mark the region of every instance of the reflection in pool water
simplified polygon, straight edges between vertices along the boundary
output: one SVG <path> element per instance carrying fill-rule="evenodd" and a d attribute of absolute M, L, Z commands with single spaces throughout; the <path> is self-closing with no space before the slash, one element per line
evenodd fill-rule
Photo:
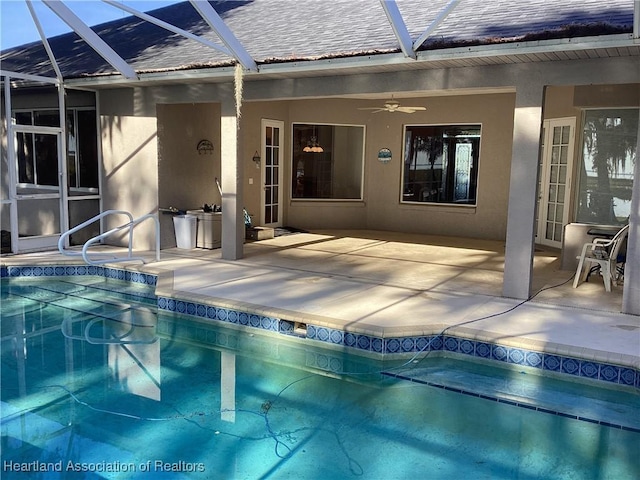
<path fill-rule="evenodd" d="M 41 469 L 27 478 L 151 478 L 226 478 L 386 478 L 552 478 L 637 478 L 640 468 L 637 452 L 640 439 L 638 394 L 630 391 L 598 388 L 541 377 L 521 368 L 514 370 L 439 356 L 391 361 L 352 355 L 340 348 L 320 348 L 312 342 L 254 330 L 222 326 L 155 311 L 154 299 L 122 292 L 120 283 L 103 279 L 70 279 L 42 282 L 2 281 L 2 442 L 3 478 L 26 478 L 22 468 Z"/>

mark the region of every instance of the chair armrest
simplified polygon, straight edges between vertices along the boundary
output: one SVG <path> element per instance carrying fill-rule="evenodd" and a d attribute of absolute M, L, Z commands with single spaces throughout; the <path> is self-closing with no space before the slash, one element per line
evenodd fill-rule
<path fill-rule="evenodd" d="M 607 247 L 610 246 L 613 242 L 613 240 L 611 239 L 597 238 L 592 242 L 595 246 L 596 245 L 603 247 Z"/>
<path fill-rule="evenodd" d="M 583 246 L 581 253 L 582 254 L 578 257 L 577 258 L 583 257 L 585 256 L 588 249 L 594 250 L 596 248 L 597 244 L 593 243 L 584 243 Z"/>

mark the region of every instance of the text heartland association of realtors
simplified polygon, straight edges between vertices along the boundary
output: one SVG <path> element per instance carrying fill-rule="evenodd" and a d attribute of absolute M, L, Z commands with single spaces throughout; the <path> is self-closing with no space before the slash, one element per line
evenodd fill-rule
<path fill-rule="evenodd" d="M 60 472 L 64 471 L 81 472 L 194 472 L 205 472 L 205 465 L 202 463 L 181 462 L 169 463 L 159 460 L 150 460 L 138 464 L 118 461 L 110 462 L 93 462 L 83 463 L 70 461 L 64 462 L 62 460 L 57 462 L 43 462 L 36 460 L 37 461 L 24 462 L 3 461 L 3 472 Z"/>

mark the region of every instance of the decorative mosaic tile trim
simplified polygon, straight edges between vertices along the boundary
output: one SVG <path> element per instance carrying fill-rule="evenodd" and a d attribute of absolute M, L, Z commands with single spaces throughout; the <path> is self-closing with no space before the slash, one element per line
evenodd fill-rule
<path fill-rule="evenodd" d="M 633 387 L 640 389 L 640 371 L 627 367 L 512 347 L 443 334 L 413 337 L 382 338 L 324 327 L 307 324 L 306 338 L 333 345 L 349 347 L 359 350 L 383 355 L 400 354 L 418 354 L 434 351 L 451 352 L 491 360 L 540 369 L 546 371 L 559 373 Z M 294 336 L 294 322 L 235 310 L 173 299 L 168 297 L 158 297 L 158 309 L 224 322 L 248 326 Z"/>
<path fill-rule="evenodd" d="M 531 367 L 553 372 L 607 382 L 640 389 L 640 372 L 632 368 L 611 364 L 592 361 L 472 340 L 445 334 L 411 337 L 382 338 L 324 327 L 306 324 L 306 338 L 334 345 L 350 347 L 359 350 L 385 355 L 402 353 L 406 354 L 439 351 L 453 352 L 469 356 Z M 295 322 L 242 311 L 164 297 L 157 297 L 157 304 L 159 309 L 206 319 L 252 327 L 288 335 L 301 336 L 295 331 Z M 67 266 L 0 266 L 0 278 L 21 277 L 34 277 L 88 275 L 94 275 L 153 286 L 157 284 L 157 275 L 99 266 L 71 265 Z"/>
<path fill-rule="evenodd" d="M 307 344 L 292 343 L 285 345 L 273 341 L 271 337 L 248 336 L 243 333 L 220 329 L 212 322 L 181 322 L 179 318 L 174 318 L 167 316 L 158 316 L 157 334 L 173 339 L 192 342 L 208 346 L 218 346 L 230 350 L 258 352 L 266 358 L 280 359 L 284 356 L 290 359 L 292 365 L 304 365 L 310 368 L 334 374 L 343 374 L 347 372 L 357 372 L 361 374 L 379 375 L 382 368 L 382 362 L 373 364 L 369 360 L 360 361 L 365 358 L 356 355 L 345 358 L 342 352 L 324 349 L 319 346 L 317 351 L 309 348 Z"/>
<path fill-rule="evenodd" d="M 452 387 L 435 382 L 427 381 L 389 372 L 382 372 L 382 375 L 390 377 L 430 386 L 471 396 L 493 401 L 548 414 L 561 416 L 572 419 L 596 424 L 604 426 L 629 431 L 636 433 L 640 433 L 640 429 L 635 427 L 607 422 L 591 418 L 559 411 L 537 406 L 528 402 L 521 402 L 512 400 L 496 395 L 489 395 L 475 392 L 455 387 Z"/>
<path fill-rule="evenodd" d="M 110 278 L 153 286 L 157 285 L 157 275 L 150 274 L 108 267 L 87 265 L 49 266 L 2 266 L 0 269 L 0 278 L 28 277 L 50 277 L 73 276 L 82 276 L 86 275 Z"/>

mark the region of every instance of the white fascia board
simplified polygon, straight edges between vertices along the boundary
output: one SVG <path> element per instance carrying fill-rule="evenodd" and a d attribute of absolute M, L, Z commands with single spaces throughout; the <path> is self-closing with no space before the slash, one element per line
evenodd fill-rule
<path fill-rule="evenodd" d="M 620 34 L 592 37 L 585 37 L 573 39 L 559 39 L 503 44 L 470 46 L 417 52 L 417 62 L 428 62 L 467 59 L 514 55 L 526 55 L 540 53 L 545 53 L 599 49 L 635 47 L 640 46 L 640 41 L 632 38 L 631 34 Z M 262 65 L 260 69 L 262 74 L 303 71 L 305 72 L 337 69 L 358 68 L 391 65 L 406 65 L 417 66 L 415 61 L 407 59 L 403 54 L 395 53 L 373 54 L 364 56 L 339 58 L 310 61 L 275 63 Z"/>
<path fill-rule="evenodd" d="M 31 0 L 26 0 L 26 4 L 40 37 L 47 54 L 58 79 L 62 82 L 63 77 L 56 60 L 45 33 L 40 22 L 38 17 L 33 7 Z"/>
<path fill-rule="evenodd" d="M 21 73 L 4 70 L 0 70 L 0 76 L 17 79 L 50 84 L 57 85 L 61 84 L 59 78 L 41 76 Z"/>
<path fill-rule="evenodd" d="M 247 81 L 271 74 L 276 75 L 317 72 L 320 76 L 326 71 L 345 70 L 356 68 L 402 65 L 419 66 L 420 61 L 425 63 L 513 55 L 522 55 L 577 50 L 586 50 L 606 48 L 623 48 L 640 46 L 640 41 L 634 40 L 630 34 L 615 35 L 558 40 L 549 40 L 509 44 L 472 46 L 438 50 L 417 52 L 417 62 L 408 58 L 402 53 L 373 54 L 364 56 L 277 63 L 261 65 L 260 72 L 250 72 L 244 77 Z M 166 83 L 186 81 L 196 82 L 200 81 L 204 82 L 208 79 L 233 79 L 234 67 L 223 67 L 221 68 L 155 72 L 140 74 L 140 81 L 149 83 L 160 82 Z M 70 87 L 75 85 L 79 87 L 84 86 L 88 88 L 113 85 L 132 85 L 125 78 L 97 76 L 88 78 L 66 80 L 65 84 Z"/>
<path fill-rule="evenodd" d="M 395 0 L 380 0 L 381 5 L 391 25 L 393 31 L 400 45 L 401 49 L 405 55 L 410 58 L 415 59 L 416 55 L 412 45 L 412 41 L 402 15 L 399 10 Z"/>
<path fill-rule="evenodd" d="M 427 50 L 418 52 L 418 58 L 426 61 L 451 59 L 455 60 L 463 58 L 478 58 L 511 55 L 527 55 L 532 54 L 601 49 L 615 48 L 636 47 L 640 46 L 640 41 L 632 38 L 632 34 L 617 34 L 609 35 L 533 41 L 529 41 L 461 47 L 441 50 Z"/>
<path fill-rule="evenodd" d="M 217 44 L 199 36 L 156 18 L 143 12 L 141 12 L 124 4 L 119 3 L 113 0 L 101 0 L 105 3 L 129 13 L 148 22 L 184 37 L 198 42 L 232 57 L 233 57 L 233 54 L 227 47 Z"/>
<path fill-rule="evenodd" d="M 105 42 L 65 5 L 61 1 L 51 0 L 42 0 L 45 5 L 49 8 L 68 25 L 102 57 L 125 77 L 131 79 L 138 78 L 135 70 L 124 60 Z"/>
<path fill-rule="evenodd" d="M 250 71 L 257 71 L 258 67 L 256 63 L 250 55 L 217 13 L 207 0 L 190 0 L 190 2 L 196 10 L 215 32 L 226 46 L 233 54 L 234 58 L 246 69 Z"/>
<path fill-rule="evenodd" d="M 451 0 L 448 4 L 432 22 L 427 28 L 414 43 L 412 48 L 416 52 L 420 47 L 426 40 L 431 34 L 442 22 L 460 2 L 460 0 Z"/>

